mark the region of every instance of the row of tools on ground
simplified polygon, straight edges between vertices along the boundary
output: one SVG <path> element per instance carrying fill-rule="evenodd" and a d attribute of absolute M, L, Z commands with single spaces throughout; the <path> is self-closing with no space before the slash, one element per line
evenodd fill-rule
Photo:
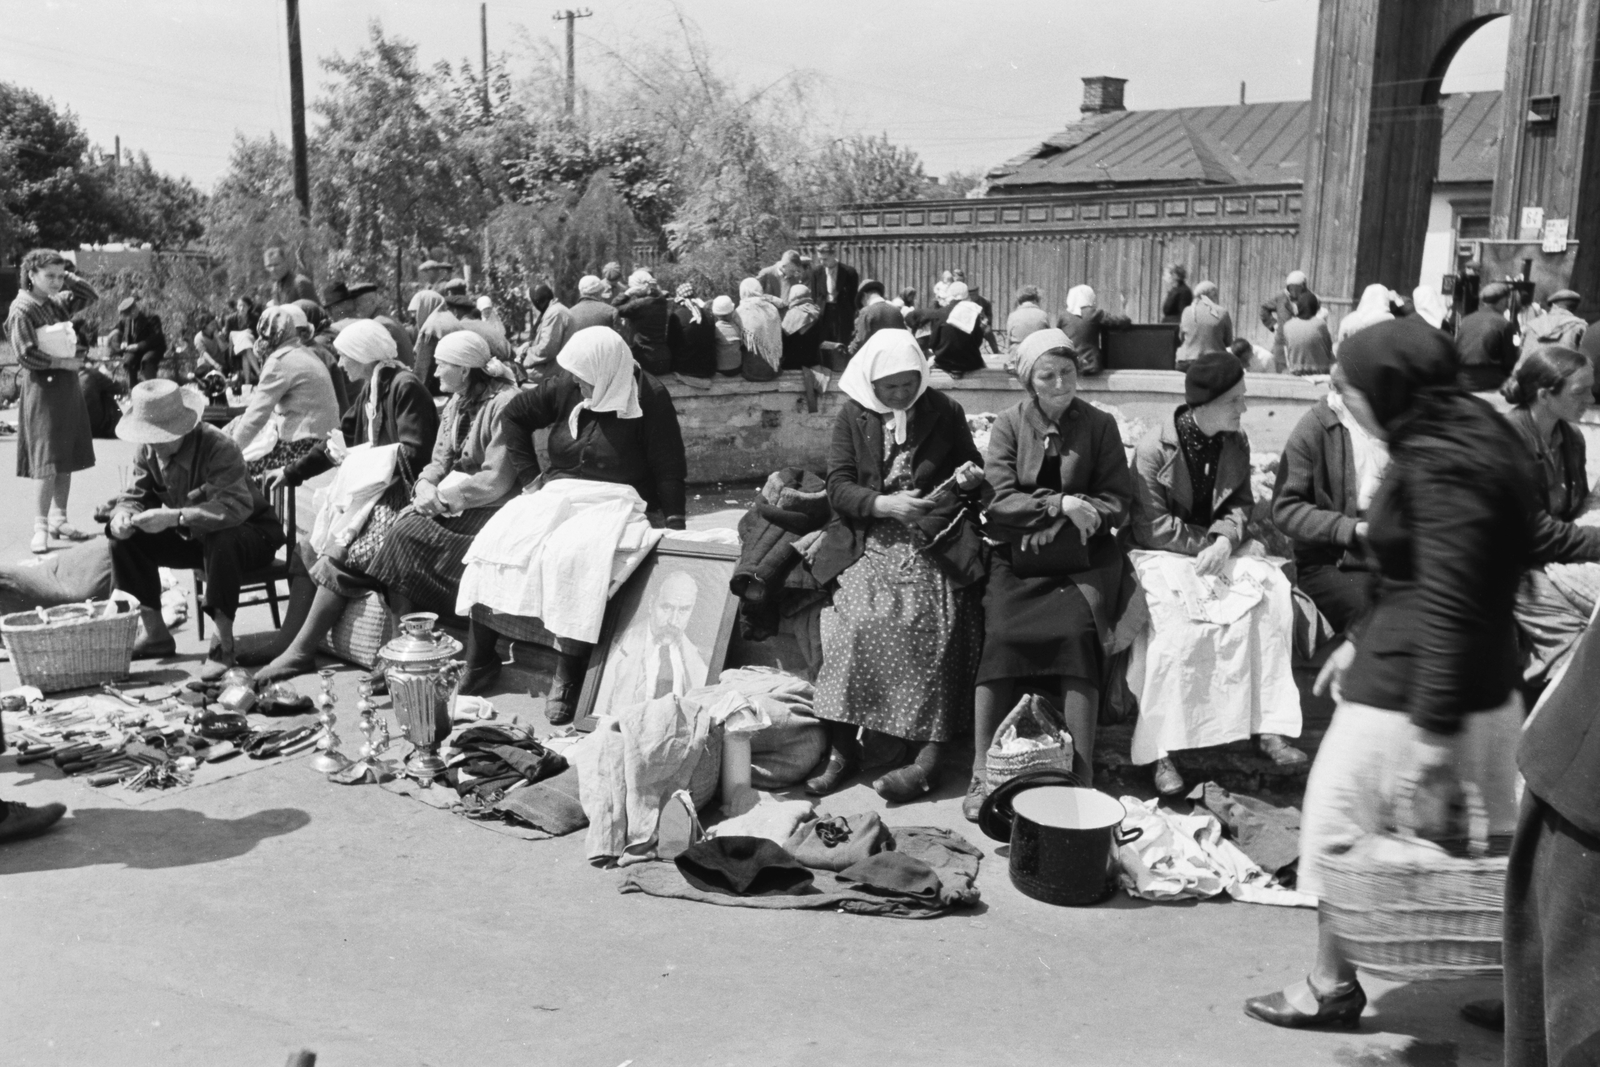
<path fill-rule="evenodd" d="M 54 705 L 36 691 L 14 691 L 0 698 L 0 710 L 12 713 L 18 765 L 48 761 L 68 776 L 85 776 L 88 784 L 99 787 L 121 784 L 132 791 L 189 785 L 200 764 L 221 762 L 243 755 L 248 759 L 265 760 L 301 753 L 315 745 L 325 730 L 320 721 L 282 729 L 252 726 L 243 712 L 230 710 L 216 700 L 224 687 L 189 681 L 185 687 L 154 699 L 102 685 L 102 693 L 121 703 L 119 708 L 102 699 L 73 699 Z M 315 711 L 310 699 L 292 694 L 271 707 L 257 705 L 257 710 L 283 716 Z"/>

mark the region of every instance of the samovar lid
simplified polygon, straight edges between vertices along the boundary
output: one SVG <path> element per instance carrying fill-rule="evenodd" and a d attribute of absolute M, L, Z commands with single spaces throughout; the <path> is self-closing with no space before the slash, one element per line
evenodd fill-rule
<path fill-rule="evenodd" d="M 379 654 L 389 665 L 427 667 L 443 665 L 462 651 L 464 645 L 448 634 L 435 628 L 438 617 L 436 613 L 420 612 L 402 616 L 399 623 L 400 632 L 380 650 Z"/>

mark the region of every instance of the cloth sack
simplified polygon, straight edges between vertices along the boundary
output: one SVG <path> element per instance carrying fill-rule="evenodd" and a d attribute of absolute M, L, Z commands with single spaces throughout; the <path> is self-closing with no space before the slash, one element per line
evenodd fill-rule
<path fill-rule="evenodd" d="M 986 757 L 988 791 L 992 791 L 1025 771 L 1049 768 L 1071 771 L 1074 749 L 1073 739 L 1063 726 L 1059 715 L 1047 699 L 1036 694 L 1027 694 L 1022 697 L 998 728 Z"/>
<path fill-rule="evenodd" d="M 361 532 L 375 505 L 394 479 L 399 445 L 376 446 L 363 444 L 349 448 L 329 488 L 318 492 L 319 504 L 311 535 L 312 548 L 320 555 L 332 555 L 338 559 Z"/>
<path fill-rule="evenodd" d="M 812 888 L 813 875 L 779 845 L 765 838 L 730 836 L 710 839 L 697 843 L 676 858 L 675 866 L 692 887 L 706 892 L 745 896 L 794 895 L 806 893 Z"/>
<path fill-rule="evenodd" d="M 757 714 L 766 716 L 769 726 L 750 736 L 752 785 L 759 790 L 781 790 L 804 780 L 827 751 L 826 727 L 812 715 L 815 693 L 812 683 L 794 675 L 763 667 L 744 667 L 722 671 L 716 683 L 690 692 L 684 699 L 702 702 L 709 708 L 717 707 L 728 693 L 735 692 L 746 698 Z"/>
<path fill-rule="evenodd" d="M 895 849 L 894 837 L 877 812 L 868 812 L 812 820 L 801 824 L 788 839 L 784 848 L 806 867 L 821 870 L 844 871 L 880 852 Z"/>
<path fill-rule="evenodd" d="M 514 821 L 557 836 L 562 836 L 584 828 L 588 822 L 579 798 L 580 787 L 577 769 L 569 766 L 564 772 L 526 787 L 511 790 L 493 806 L 493 810 L 509 821 Z"/>

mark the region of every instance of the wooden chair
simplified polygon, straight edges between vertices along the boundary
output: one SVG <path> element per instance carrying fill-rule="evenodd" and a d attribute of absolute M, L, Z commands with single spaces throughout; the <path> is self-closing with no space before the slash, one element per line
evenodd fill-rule
<path fill-rule="evenodd" d="M 285 540 L 281 560 L 275 555 L 273 562 L 266 567 L 244 574 L 241 586 L 240 608 L 265 604 L 269 606 L 274 628 L 282 628 L 279 602 L 289 600 L 290 564 L 298 545 L 296 489 L 283 485 L 270 496 L 272 509 L 283 525 Z M 197 624 L 198 635 L 203 639 L 205 635 L 205 613 L 200 609 L 203 602 L 204 574 L 198 567 L 194 572 Z M 278 591 L 279 581 L 284 585 L 283 594 Z"/>

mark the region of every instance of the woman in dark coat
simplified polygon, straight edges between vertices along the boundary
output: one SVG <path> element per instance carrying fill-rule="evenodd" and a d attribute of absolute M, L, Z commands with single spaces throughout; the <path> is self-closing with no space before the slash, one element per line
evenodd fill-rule
<path fill-rule="evenodd" d="M 964 282 L 952 282 L 946 292 L 948 303 L 930 315 L 927 320 L 930 326 L 930 353 L 933 366 L 957 377 L 986 367 L 982 354 L 982 343 L 990 325 L 981 307 L 969 298 L 969 290 Z"/>
<path fill-rule="evenodd" d="M 410 500 L 417 474 L 434 451 L 439 425 L 438 412 L 424 384 L 400 362 L 398 348 L 391 334 L 374 320 L 359 320 L 344 328 L 333 342 L 345 374 L 360 384 L 356 397 L 343 416 L 341 431 L 347 445 L 397 446 L 395 476 L 358 536 L 335 552 L 316 555 L 307 541 L 300 546 L 301 559 L 310 561 L 310 575 L 317 588 L 309 613 L 286 650 L 258 673 L 258 681 L 280 680 L 315 670 L 315 650 L 343 613 L 349 601 L 381 587 L 364 572 L 387 531 Z M 266 487 L 270 492 L 280 485 L 295 487 L 335 466 L 326 439 L 301 458 L 268 475 Z"/>
<path fill-rule="evenodd" d="M 66 325 L 68 340 L 58 348 L 62 355 L 76 354 L 76 331 L 71 329 L 71 318 L 99 298 L 93 288 L 68 270 L 69 262 L 53 250 L 41 249 L 28 252 L 20 266 L 20 290 L 11 305 L 6 325 L 7 339 L 22 369 L 17 445 L 17 477 L 38 480 L 35 526 L 30 548 L 36 555 L 49 551 L 51 538 L 79 541 L 85 537 L 67 523 L 66 510 L 73 472 L 94 467 L 95 458 L 88 410 L 84 399 L 75 363 L 52 363 L 52 357 L 39 346 L 39 330 Z"/>
<path fill-rule="evenodd" d="M 1103 652 L 1130 571 L 1113 531 L 1127 525 L 1133 494 L 1132 480 L 1115 419 L 1079 398 L 1077 365 L 1070 339 L 1060 330 L 1047 328 L 1028 335 L 1018 347 L 1017 376 L 1030 396 L 1000 414 L 991 430 L 985 473 L 994 494 L 984 522 L 989 535 L 1006 543 L 994 553 L 985 595 L 985 641 L 976 694 L 973 774 L 962 812 L 975 821 L 986 792 L 986 754 L 999 723 L 1011 708 L 1018 686 L 1043 687 L 1062 707 L 1075 750 L 1074 769 L 1086 785 L 1092 781 L 1092 760 Z M 1042 551 L 1054 544 L 1054 552 L 1075 557 L 1047 563 Z"/>
<path fill-rule="evenodd" d="M 532 483 L 534 489 L 556 479 L 575 478 L 630 485 L 644 499 L 651 525 L 679 530 L 686 528 L 686 456 L 675 408 L 665 386 L 632 362 L 626 342 L 612 329 L 601 326 L 576 331 L 556 358 L 560 369 L 511 401 L 501 415 L 489 463 L 462 488 L 468 493 L 489 497 Z M 571 721 L 592 645 L 560 637 L 556 650 L 559 657 L 544 711 L 553 726 Z M 467 695 L 484 691 L 500 671 L 496 632 L 476 620 L 470 621 L 466 669 L 459 690 Z M 534 434 L 548 429 L 548 467 L 541 474 Z"/>
<path fill-rule="evenodd" d="M 1569 348 L 1548 347 L 1528 353 L 1503 385 L 1502 394 L 1514 406 L 1506 417 L 1516 430 L 1536 468 L 1539 511 L 1535 519 L 1534 566 L 1527 571 L 1518 590 L 1516 616 L 1529 660 L 1523 676 L 1526 683 L 1543 684 L 1586 627 L 1594 605 L 1573 599 L 1563 588 L 1572 569 L 1558 565 L 1589 563 L 1600 560 L 1600 528 L 1575 524 L 1587 508 L 1590 495 L 1584 438 L 1576 425 L 1591 404 L 1595 371 L 1584 354 Z"/>
<path fill-rule="evenodd" d="M 1066 303 L 1066 311 L 1057 319 L 1057 327 L 1067 334 L 1076 351 L 1081 374 L 1091 376 L 1101 373 L 1106 368 L 1103 352 L 1106 330 L 1126 328 L 1132 322 L 1127 317 L 1108 313 L 1097 307 L 1095 290 L 1087 285 L 1078 285 L 1069 290 Z"/>
<path fill-rule="evenodd" d="M 653 276 L 642 270 L 631 276 L 625 297 L 616 306 L 623 323 L 631 330 L 634 358 L 645 371 L 654 376 L 664 376 L 672 370 L 672 353 L 671 336 L 677 324 L 672 313 L 672 304 L 656 285 Z"/>
<path fill-rule="evenodd" d="M 835 420 L 827 483 L 834 514 L 811 570 L 823 585 L 838 579 L 832 603 L 821 618 L 822 658 L 814 714 L 829 722 L 831 749 L 826 771 L 807 782 L 808 792 L 820 795 L 836 790 L 859 767 L 858 729 L 864 727 L 915 743 L 914 761 L 876 780 L 873 787 L 888 800 L 905 803 L 934 789 L 943 743 L 964 731 L 970 720 L 973 681 L 982 644 L 981 559 L 977 534 L 964 514 L 966 496 L 978 501 L 985 492 L 976 449 L 960 405 L 927 387 L 927 363 L 913 336 L 905 330 L 881 330 L 853 357 L 840 382 L 847 399 Z"/>
<path fill-rule="evenodd" d="M 1347 338 L 1339 355 L 1349 384 L 1345 402 L 1370 433 L 1388 442 L 1391 463 L 1368 511 L 1368 542 L 1381 579 L 1373 607 L 1350 641 L 1335 650 L 1314 689 L 1320 693 L 1335 685 L 1336 710 L 1306 785 L 1298 888 L 1324 898 L 1323 869 L 1330 856 L 1405 819 L 1402 798 L 1442 777 L 1474 784 L 1483 802 L 1490 836 L 1510 834 L 1516 823 L 1514 754 L 1523 721 L 1514 602 L 1533 544 L 1536 476 L 1512 428 L 1485 403 L 1464 393 L 1457 383 L 1459 361 L 1450 339 L 1414 315 L 1373 325 Z M 1307 977 L 1282 991 L 1247 1001 L 1246 1013 L 1277 1026 L 1357 1026 L 1366 998 L 1351 964 L 1323 916 L 1315 965 Z M 1419 832 L 1436 834 L 1448 828 L 1414 826 Z"/>
<path fill-rule="evenodd" d="M 684 283 L 678 286 L 671 311 L 677 322 L 677 335 L 680 341 L 673 352 L 672 371 L 687 377 L 707 380 L 715 376 L 717 368 L 717 323 L 704 301 L 696 298 L 693 283 Z"/>

